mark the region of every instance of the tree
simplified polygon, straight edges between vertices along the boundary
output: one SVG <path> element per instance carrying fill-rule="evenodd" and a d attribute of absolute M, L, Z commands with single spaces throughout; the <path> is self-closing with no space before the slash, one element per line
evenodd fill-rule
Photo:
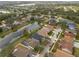
<path fill-rule="evenodd" d="M 44 48 L 40 45 L 39 45 L 35 47 L 34 50 L 36 52 L 41 52 Z"/>
<path fill-rule="evenodd" d="M 79 40 L 79 32 L 77 32 L 76 39 Z"/>
<path fill-rule="evenodd" d="M 52 31 L 51 30 L 48 34 L 49 36 L 52 35 Z"/>
<path fill-rule="evenodd" d="M 0 29 L 0 33 L 3 31 L 1 27 Z"/>
<path fill-rule="evenodd" d="M 59 24 L 63 30 L 67 29 L 68 27 L 65 22 L 58 22 L 58 26 Z"/>

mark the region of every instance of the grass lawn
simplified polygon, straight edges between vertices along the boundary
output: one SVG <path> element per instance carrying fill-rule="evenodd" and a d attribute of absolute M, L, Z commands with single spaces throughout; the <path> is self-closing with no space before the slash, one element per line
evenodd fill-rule
<path fill-rule="evenodd" d="M 12 32 L 12 30 L 10 30 L 0 33 L 0 37 L 2 38 L 6 35 Z"/>
<path fill-rule="evenodd" d="M 77 28 L 79 28 L 79 24 L 75 24 L 77 25 Z"/>
<path fill-rule="evenodd" d="M 44 47 L 42 45 L 38 45 L 40 46 L 36 46 L 34 49 L 34 52 L 38 52 L 36 53 L 40 52 L 39 53 L 43 51 Z"/>
<path fill-rule="evenodd" d="M 74 55 L 77 57 L 79 57 L 79 48 L 74 48 Z"/>
<path fill-rule="evenodd" d="M 75 40 L 75 42 L 79 42 L 79 40 Z"/>

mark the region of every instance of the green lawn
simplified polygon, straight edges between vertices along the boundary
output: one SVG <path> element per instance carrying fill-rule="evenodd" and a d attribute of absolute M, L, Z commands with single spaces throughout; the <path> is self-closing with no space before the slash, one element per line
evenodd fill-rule
<path fill-rule="evenodd" d="M 2 38 L 6 35 L 12 32 L 12 30 L 10 30 L 0 33 L 0 37 Z"/>
<path fill-rule="evenodd" d="M 64 37 L 64 32 L 61 32 L 59 38 L 60 39 Z"/>
<path fill-rule="evenodd" d="M 79 24 L 75 24 L 77 25 L 77 28 L 79 28 Z"/>
<path fill-rule="evenodd" d="M 75 40 L 75 42 L 79 42 L 79 40 Z"/>
<path fill-rule="evenodd" d="M 39 45 L 35 47 L 34 50 L 35 52 L 39 53 L 43 51 L 44 47 L 41 45 Z"/>
<path fill-rule="evenodd" d="M 74 55 L 77 57 L 79 57 L 79 48 L 74 48 Z"/>

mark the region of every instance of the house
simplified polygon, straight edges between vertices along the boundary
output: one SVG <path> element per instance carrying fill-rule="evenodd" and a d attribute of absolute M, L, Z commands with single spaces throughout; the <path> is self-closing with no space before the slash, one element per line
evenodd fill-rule
<path fill-rule="evenodd" d="M 60 44 L 60 48 L 64 51 L 68 52 L 68 53 L 72 54 L 73 48 L 73 46 L 74 34 L 70 32 L 65 32 L 64 35 L 64 37 Z"/>
<path fill-rule="evenodd" d="M 26 29 L 27 29 L 28 32 L 33 32 L 34 30 L 38 30 L 40 27 L 38 23 L 39 22 L 34 22 L 36 23 L 30 24 L 28 25 Z"/>
<path fill-rule="evenodd" d="M 53 26 L 49 25 L 47 25 L 45 26 L 37 32 L 38 34 L 44 37 L 48 37 L 49 35 L 48 34 L 51 30 L 52 32 Z"/>
<path fill-rule="evenodd" d="M 4 29 L 2 30 L 4 31 L 8 30 L 8 26 L 4 23 L 2 23 L 1 25 L 0 23 L 0 28 Z"/>
<path fill-rule="evenodd" d="M 14 21 L 13 25 L 18 25 L 22 24 L 21 21 Z"/>
<path fill-rule="evenodd" d="M 61 21 L 65 23 L 67 24 L 65 25 L 67 25 L 69 29 L 74 30 L 76 28 L 76 24 L 70 20 L 66 19 L 62 19 Z"/>
<path fill-rule="evenodd" d="M 32 39 L 41 40 L 43 38 L 45 38 L 37 33 L 36 32 L 33 36 L 32 34 Z"/>
<path fill-rule="evenodd" d="M 63 19 L 63 18 L 59 21 L 61 21 L 67 24 L 72 23 L 72 21 L 67 19 Z"/>
<path fill-rule="evenodd" d="M 49 24 L 52 25 L 56 25 L 56 23 L 57 23 L 55 18 L 52 18 L 49 20 Z"/>
<path fill-rule="evenodd" d="M 28 55 L 31 51 L 32 50 L 27 47 L 24 47 L 23 45 L 19 43 L 19 44 L 16 45 L 14 50 L 12 54 L 14 57 L 27 57 Z"/>
<path fill-rule="evenodd" d="M 55 57 L 74 57 L 74 56 L 64 51 L 57 49 L 57 51 L 52 55 Z"/>
<path fill-rule="evenodd" d="M 69 23 L 68 26 L 69 29 L 74 30 L 76 27 L 77 26 L 73 23 Z"/>
<path fill-rule="evenodd" d="M 65 39 L 68 43 L 68 41 L 71 42 L 72 42 L 75 36 L 72 32 L 65 32 L 64 35 L 64 41 Z"/>
<path fill-rule="evenodd" d="M 39 41 L 35 39 L 31 38 L 28 39 L 22 42 L 23 45 L 32 47 L 33 48 L 39 44 Z"/>
<path fill-rule="evenodd" d="M 30 20 L 32 16 L 31 14 L 30 14 L 28 14 L 26 18 L 27 20 L 28 21 L 32 21 Z"/>
<path fill-rule="evenodd" d="M 68 52 L 68 53 L 72 54 L 73 48 L 73 43 L 71 42 L 72 43 L 68 42 L 65 42 L 67 41 L 63 40 L 60 46 L 61 50 Z"/>
<path fill-rule="evenodd" d="M 37 57 L 41 54 L 39 54 L 33 51 L 27 56 L 30 57 Z"/>
<path fill-rule="evenodd" d="M 75 35 L 77 35 L 77 30 L 75 29 L 76 30 L 66 29 L 65 32 L 70 32 L 74 34 Z"/>
<path fill-rule="evenodd" d="M 43 14 L 42 16 L 36 15 L 35 14 L 34 19 L 39 20 L 39 19 L 42 20 L 39 18 L 43 18 Z"/>

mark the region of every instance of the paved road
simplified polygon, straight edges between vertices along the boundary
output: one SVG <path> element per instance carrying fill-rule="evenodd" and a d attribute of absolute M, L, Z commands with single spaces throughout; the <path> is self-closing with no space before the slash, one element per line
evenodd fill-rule
<path fill-rule="evenodd" d="M 57 32 L 61 32 L 60 33 L 59 36 L 58 33 L 56 33 L 56 37 L 58 35 L 58 37 L 53 38 L 55 41 L 56 38 L 56 41 L 54 43 L 54 44 L 51 49 L 50 52 L 54 49 L 55 45 L 59 39 L 59 38 L 61 34 L 62 30 L 61 30 Z"/>
<path fill-rule="evenodd" d="M 55 30 L 54 36 L 53 34 L 50 44 L 50 45 L 45 46 L 44 49 L 39 56 L 39 57 L 43 57 L 45 54 L 46 53 L 50 52 L 54 47 L 59 38 L 60 34 L 59 34 L 58 38 L 57 36 L 59 31 L 61 34 L 62 30 L 58 29 L 60 30 L 56 29 L 58 30 Z M 50 46 L 51 45 L 53 44 L 53 40 L 57 40 L 54 42 L 54 45 L 52 47 L 50 51 L 49 52 Z"/>

